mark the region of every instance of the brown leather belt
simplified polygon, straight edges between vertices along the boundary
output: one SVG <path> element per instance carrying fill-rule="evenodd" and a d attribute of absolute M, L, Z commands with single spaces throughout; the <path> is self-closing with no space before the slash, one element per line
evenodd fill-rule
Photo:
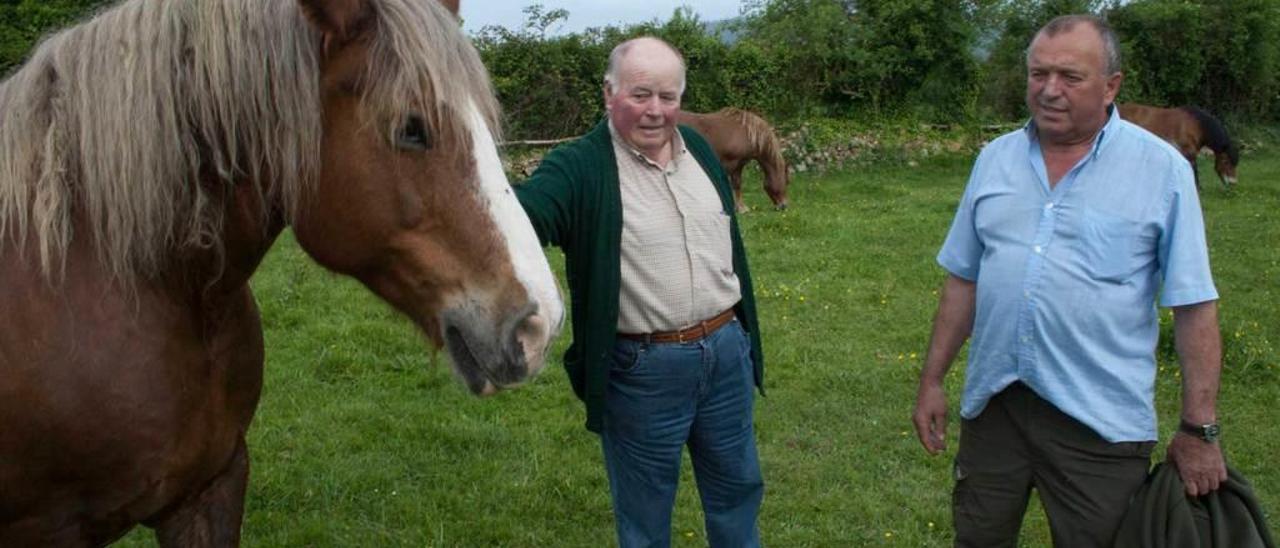
<path fill-rule="evenodd" d="M 711 334 L 734 318 L 734 309 L 730 308 L 708 320 L 703 321 L 682 330 L 641 334 L 617 333 L 619 337 L 631 340 L 649 343 L 684 343 L 697 341 Z"/>

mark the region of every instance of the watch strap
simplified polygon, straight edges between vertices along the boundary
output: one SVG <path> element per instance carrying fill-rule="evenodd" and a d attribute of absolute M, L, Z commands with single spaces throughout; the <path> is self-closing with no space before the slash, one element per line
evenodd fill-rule
<path fill-rule="evenodd" d="M 1216 422 L 1200 425 L 1189 422 L 1185 419 L 1181 419 L 1179 425 L 1179 431 L 1197 437 L 1203 441 L 1211 443 L 1216 442 L 1220 434 L 1220 425 Z"/>

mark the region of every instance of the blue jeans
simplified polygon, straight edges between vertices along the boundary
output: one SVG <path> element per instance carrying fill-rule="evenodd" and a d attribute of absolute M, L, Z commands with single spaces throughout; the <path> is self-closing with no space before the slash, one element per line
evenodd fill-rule
<path fill-rule="evenodd" d="M 754 383 L 749 338 L 736 318 L 704 339 L 695 342 L 660 344 L 618 339 L 613 352 L 606 398 L 602 444 L 609 480 L 620 548 L 670 546 L 671 516 L 678 482 L 683 447 L 688 445 L 705 516 L 705 525 L 710 546 L 732 548 L 760 546 L 756 522 L 764 490 L 753 430 Z"/>

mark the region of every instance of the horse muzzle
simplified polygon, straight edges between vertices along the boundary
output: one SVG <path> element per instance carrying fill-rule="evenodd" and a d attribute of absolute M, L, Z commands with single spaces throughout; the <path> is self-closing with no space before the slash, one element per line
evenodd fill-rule
<path fill-rule="evenodd" d="M 460 376 L 472 393 L 481 396 L 491 395 L 500 390 L 516 386 L 537 374 L 545 363 L 546 349 L 553 335 L 551 322 L 538 312 L 537 303 L 531 302 L 513 313 L 503 315 L 496 321 L 492 320 L 493 315 L 482 313 L 484 308 L 472 305 L 449 309 L 443 315 L 442 327 L 444 344 L 456 373 Z"/>

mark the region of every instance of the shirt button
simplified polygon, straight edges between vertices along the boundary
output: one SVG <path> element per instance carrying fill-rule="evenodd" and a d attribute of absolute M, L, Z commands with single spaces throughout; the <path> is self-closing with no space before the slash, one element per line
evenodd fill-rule
<path fill-rule="evenodd" d="M 1024 343 L 1028 342 L 1029 340 L 1029 338 L 1025 336 L 1021 337 L 1020 336 L 1020 341 Z"/>
<path fill-rule="evenodd" d="M 1034 252 L 1038 254 L 1042 253 L 1042 247 L 1037 245 L 1033 247 Z"/>
<path fill-rule="evenodd" d="M 1052 210 L 1055 206 L 1055 204 L 1051 202 L 1050 202 L 1045 205 L 1045 209 L 1048 210 Z"/>
<path fill-rule="evenodd" d="M 1030 298 L 1031 295 L 1029 291 L 1024 291 L 1023 294 L 1024 298 Z"/>

